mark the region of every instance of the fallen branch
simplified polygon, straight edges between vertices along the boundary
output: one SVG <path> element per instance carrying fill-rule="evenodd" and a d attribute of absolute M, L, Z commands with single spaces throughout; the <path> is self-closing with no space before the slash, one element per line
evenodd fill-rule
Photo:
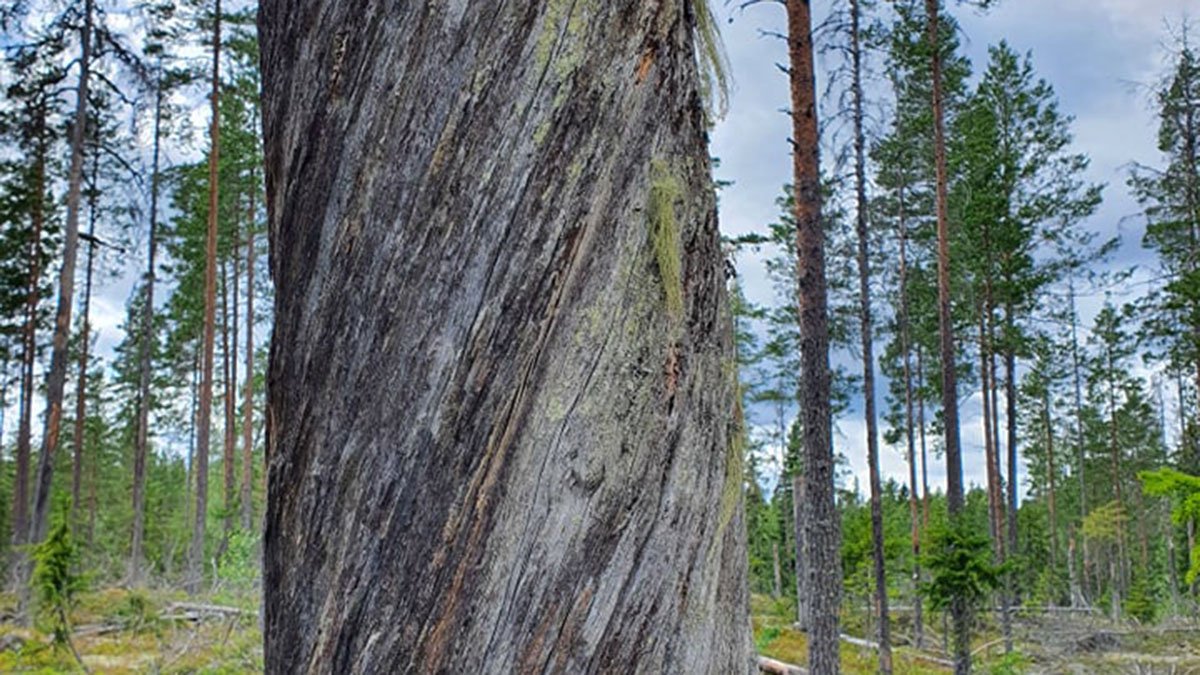
<path fill-rule="evenodd" d="M 202 616 L 228 616 L 232 615 L 239 616 L 252 616 L 257 613 L 236 607 L 196 603 L 178 602 L 170 603 L 166 608 L 166 612 L 181 612 L 198 614 Z"/>
<path fill-rule="evenodd" d="M 120 625 L 114 624 L 93 624 L 76 627 L 73 632 L 74 637 L 94 637 L 119 632 L 124 628 Z"/>
<path fill-rule="evenodd" d="M 760 656 L 757 659 L 759 671 L 773 675 L 808 675 L 808 671 L 801 667 L 789 664 L 766 657 Z"/>
<path fill-rule="evenodd" d="M 993 647 L 1005 642 L 1006 638 L 1000 638 L 984 644 L 972 651 L 971 656 L 973 658 L 977 656 L 981 653 L 986 654 Z"/>
<path fill-rule="evenodd" d="M 951 661 L 927 654 L 919 651 L 913 650 L 903 652 L 905 656 L 914 660 L 925 662 L 930 664 L 948 668 L 953 668 L 955 664 Z M 845 634 L 841 634 L 839 639 L 849 644 L 877 651 L 879 650 L 879 643 Z"/>

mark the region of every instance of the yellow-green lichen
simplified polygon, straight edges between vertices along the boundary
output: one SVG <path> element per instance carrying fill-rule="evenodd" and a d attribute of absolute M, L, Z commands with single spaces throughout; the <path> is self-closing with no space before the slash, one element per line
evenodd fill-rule
<path fill-rule="evenodd" d="M 741 407 L 740 402 L 735 404 L 734 414 L 736 422 L 730 438 L 727 452 L 725 477 L 721 497 L 717 534 L 718 539 L 724 536 L 725 531 L 731 522 L 742 497 L 742 489 L 746 443 L 746 431 L 743 424 Z"/>
<path fill-rule="evenodd" d="M 728 75 L 730 68 L 728 58 L 716 19 L 710 5 L 710 0 L 695 0 L 695 22 L 694 33 L 696 61 L 701 74 L 701 92 L 706 101 L 710 115 L 722 118 L 727 110 L 730 84 Z"/>
<path fill-rule="evenodd" d="M 682 187 L 666 162 L 662 160 L 654 160 L 651 164 L 651 184 L 648 202 L 648 211 L 654 255 L 663 286 L 667 313 L 674 324 L 683 317 L 683 295 L 681 265 L 681 234 L 676 212 L 676 204 L 682 196 Z"/>
<path fill-rule="evenodd" d="M 547 0 L 542 26 L 536 41 L 534 53 L 535 62 L 539 74 L 554 62 L 554 74 L 561 78 L 571 73 L 577 66 L 583 52 L 582 35 L 587 25 L 586 9 L 593 0 Z M 561 34 L 565 20 L 565 35 Z"/>

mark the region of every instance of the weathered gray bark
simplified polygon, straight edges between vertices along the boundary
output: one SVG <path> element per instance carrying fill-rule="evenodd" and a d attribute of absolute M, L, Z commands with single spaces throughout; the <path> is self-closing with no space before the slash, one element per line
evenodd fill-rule
<path fill-rule="evenodd" d="M 645 672 L 748 673 L 754 669 L 749 636 L 735 365 L 693 40 L 698 8 L 691 2 L 449 2 L 378 6 L 370 2 L 268 0 L 260 4 L 265 142 L 272 273 L 278 291 L 268 383 L 269 486 L 264 551 L 266 669 L 270 672 Z"/>

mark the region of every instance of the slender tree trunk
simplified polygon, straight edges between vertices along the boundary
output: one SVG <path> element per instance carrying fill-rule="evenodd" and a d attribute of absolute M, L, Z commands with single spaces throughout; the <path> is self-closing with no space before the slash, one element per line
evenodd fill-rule
<path fill-rule="evenodd" d="M 244 531 L 251 532 L 253 527 L 253 505 L 252 501 L 253 463 L 252 456 L 253 448 L 254 336 L 255 319 L 254 315 L 255 251 L 256 216 L 255 199 L 256 187 L 254 170 L 251 168 L 248 218 L 246 230 L 246 257 L 247 261 L 246 300 L 245 373 L 243 408 L 243 438 L 241 484 L 241 526 Z"/>
<path fill-rule="evenodd" d="M 802 429 L 804 454 L 806 562 L 810 600 L 809 667 L 817 675 L 839 672 L 839 620 L 842 581 L 840 567 L 840 524 L 834 497 L 834 462 L 831 439 L 828 313 L 825 265 L 825 235 L 823 226 L 819 155 L 819 135 L 810 1 L 788 0 L 787 4 L 795 193 L 800 332 Z"/>
<path fill-rule="evenodd" d="M 212 421 L 212 399 L 214 380 L 214 363 L 217 245 L 219 194 L 218 170 L 220 150 L 220 127 L 219 110 L 220 90 L 221 0 L 215 0 L 212 51 L 212 71 L 208 217 L 206 243 L 205 302 L 201 365 L 202 373 L 197 415 L 196 446 L 196 498 L 193 527 L 185 576 L 185 587 L 191 595 L 199 591 L 203 581 L 203 571 L 207 507 L 209 450 Z"/>
<path fill-rule="evenodd" d="M 899 294 L 899 335 L 903 357 L 903 379 L 904 391 L 906 455 L 909 468 L 911 543 L 913 566 L 912 572 L 914 619 L 914 638 L 916 649 L 922 649 L 924 641 L 923 618 L 923 600 L 920 592 L 921 574 L 920 564 L 922 521 L 920 516 L 919 499 L 920 487 L 918 483 L 918 475 L 914 426 L 914 393 L 911 357 L 910 318 L 909 313 L 907 253 L 908 228 L 905 206 L 905 186 L 901 185 L 898 190 Z"/>
<path fill-rule="evenodd" d="M 269 485 L 264 547 L 266 672 L 631 672 L 751 673 L 742 488 L 743 474 L 733 348 L 694 40 L 713 21 L 705 5 L 688 1 L 583 3 L 416 3 L 381 13 L 336 0 L 268 0 L 259 4 L 268 210 L 276 300 L 267 405 Z"/>
<path fill-rule="evenodd" d="M 1171 602 L 1171 616 L 1179 615 L 1180 606 L 1179 577 L 1177 565 L 1176 536 L 1169 509 L 1165 509 L 1159 519 L 1162 534 L 1167 546 L 1167 556 L 1169 587 Z"/>
<path fill-rule="evenodd" d="M 1193 556 L 1197 555 L 1196 520 L 1193 518 L 1188 520 L 1187 525 L 1188 558 L 1189 568 L 1195 565 L 1196 561 L 1192 560 Z M 1192 584 L 1193 594 L 1198 586 L 1200 588 L 1200 579 Z"/>
<path fill-rule="evenodd" d="M 940 15 L 939 0 L 925 0 L 927 27 L 930 48 L 932 87 L 932 107 L 934 126 L 934 149 L 936 172 L 937 257 L 939 335 L 942 376 L 943 419 L 945 430 L 945 453 L 947 468 L 947 502 L 951 521 L 957 525 L 964 507 L 964 494 L 959 432 L 955 342 L 950 293 L 950 240 L 947 203 L 948 197 L 942 70 L 939 36 Z M 950 607 L 955 631 L 954 650 L 955 674 L 964 675 L 970 671 L 970 609 L 965 599 L 960 597 L 952 599 Z"/>
<path fill-rule="evenodd" d="M 239 200 L 235 199 L 231 249 L 229 264 L 231 288 L 224 288 L 225 308 L 229 313 L 223 317 L 226 322 L 225 331 L 226 364 L 225 407 L 226 416 L 224 468 L 225 486 L 225 525 L 224 548 L 228 545 L 235 521 L 236 508 L 240 495 L 237 479 L 239 455 L 238 450 L 238 430 L 237 401 L 239 393 L 238 380 L 238 366 L 240 321 L 238 308 L 240 269 L 240 226 L 237 205 Z"/>
<path fill-rule="evenodd" d="M 1068 566 L 1069 584 L 1071 600 L 1071 607 L 1076 608 L 1080 608 L 1085 607 L 1087 603 L 1083 596 L 1079 576 L 1076 565 L 1076 540 L 1074 526 L 1069 524 L 1068 529 Z"/>
<path fill-rule="evenodd" d="M 1079 485 L 1080 523 L 1086 518 L 1088 512 L 1087 503 L 1086 452 L 1084 438 L 1083 419 L 1082 370 L 1078 336 L 1078 319 L 1074 278 L 1074 268 L 1068 272 L 1068 296 L 1071 325 L 1071 343 L 1074 401 L 1076 448 L 1076 472 Z M 1090 559 L 1088 539 L 1085 534 L 1081 539 L 1082 554 L 1080 575 L 1082 599 L 1085 605 L 1087 604 L 1088 571 Z"/>
<path fill-rule="evenodd" d="M 811 627 L 811 615 L 810 604 L 811 594 L 808 588 L 809 578 L 805 548 L 806 529 L 805 518 L 806 510 L 804 506 L 805 482 L 802 475 L 798 473 L 792 476 L 793 498 L 793 517 L 795 537 L 795 563 L 797 606 L 797 627 L 803 631 L 809 631 Z"/>
<path fill-rule="evenodd" d="M 1050 544 L 1050 565 L 1052 569 L 1057 569 L 1059 555 L 1058 548 L 1059 541 L 1056 505 L 1056 469 L 1054 449 L 1054 434 L 1051 409 L 1051 401 L 1049 385 L 1043 393 L 1043 423 L 1045 430 L 1045 434 L 1047 465 L 1047 485 L 1048 489 L 1047 498 Z"/>
<path fill-rule="evenodd" d="M 15 550 L 26 542 L 29 531 L 29 479 L 32 443 L 32 410 L 34 394 L 34 378 L 37 350 L 36 335 L 41 295 L 40 286 L 42 272 L 41 259 L 42 236 L 45 223 L 44 197 L 46 190 L 46 165 L 48 150 L 45 141 L 45 107 L 38 110 L 35 133 L 38 139 L 38 152 L 34 160 L 34 186 L 38 193 L 31 206 L 31 230 L 29 253 L 30 270 L 26 300 L 26 319 L 22 335 L 22 351 L 19 412 L 12 511 L 13 529 L 11 543 Z"/>
<path fill-rule="evenodd" d="M 772 598 L 778 599 L 782 594 L 782 571 L 780 559 L 779 542 L 775 540 L 772 544 L 773 570 L 773 577 Z"/>
<path fill-rule="evenodd" d="M 1115 380 L 1116 366 L 1111 346 L 1107 346 L 1105 353 L 1108 374 L 1109 422 L 1109 444 L 1111 481 L 1115 502 L 1124 509 L 1125 505 L 1122 484 L 1122 452 L 1119 440 L 1119 426 L 1117 416 L 1118 406 Z M 1115 579 L 1121 585 L 1126 581 L 1127 557 L 1124 526 L 1117 526 L 1117 556 L 1119 560 L 1118 569 L 1120 573 Z"/>
<path fill-rule="evenodd" d="M 97 218 L 98 176 L 98 149 L 93 148 L 91 177 L 92 189 L 88 195 L 89 221 L 87 238 L 88 248 L 85 266 L 85 280 L 80 319 L 79 371 L 76 389 L 75 416 L 73 427 L 73 440 L 72 485 L 69 521 L 72 532 L 77 532 L 76 525 L 78 514 L 78 507 L 81 500 L 86 426 L 86 403 L 90 344 L 90 311 L 96 246 L 95 231 Z"/>
<path fill-rule="evenodd" d="M 890 675 L 893 669 L 890 631 L 881 485 L 874 367 L 872 301 L 870 286 L 871 281 L 866 164 L 862 76 L 862 54 L 860 42 L 860 21 L 861 7 L 858 0 L 850 0 L 852 76 L 855 164 L 857 258 L 859 273 L 860 331 L 862 351 L 864 410 L 867 435 L 867 453 L 870 487 L 873 566 L 875 589 L 875 611 L 878 617 L 879 669 L 885 675 Z"/>
<path fill-rule="evenodd" d="M 237 358 L 236 338 L 232 336 L 238 325 L 236 313 L 231 311 L 230 294 L 232 290 L 235 301 L 231 304 L 236 305 L 236 288 L 229 288 L 238 275 L 236 269 L 230 274 L 231 263 L 222 262 L 221 298 L 222 302 L 222 347 L 223 399 L 225 423 L 222 461 L 223 475 L 223 531 L 218 557 L 224 554 L 233 531 L 235 508 L 237 498 L 236 469 L 238 460 L 237 445 L 237 421 L 236 410 L 237 388 L 234 368 Z M 231 251 L 237 251 L 235 243 Z"/>
<path fill-rule="evenodd" d="M 79 216 L 82 188 L 84 149 L 88 119 L 88 99 L 91 58 L 93 7 L 94 0 L 85 0 L 83 24 L 81 31 L 81 52 L 75 114 L 71 130 L 71 154 L 68 178 L 67 209 L 63 246 L 63 257 L 59 278 L 59 294 L 52 348 L 50 368 L 47 378 L 47 399 L 42 447 L 35 487 L 33 516 L 30 525 L 29 543 L 40 543 L 45 536 L 49 525 L 50 492 L 54 467 L 54 456 L 58 446 L 62 420 L 65 383 L 69 359 L 68 344 L 74 297 L 74 287 L 79 235 Z"/>
<path fill-rule="evenodd" d="M 1014 556 L 1018 554 L 1018 460 L 1019 453 L 1017 427 L 1017 400 L 1015 347 L 1012 343 L 1015 339 L 1015 329 L 1011 306 L 1005 306 L 1005 325 L 1008 333 L 1004 335 L 1003 352 L 1005 379 L 1006 419 L 1007 445 L 1007 522 L 1008 554 Z"/>
<path fill-rule="evenodd" d="M 985 454 L 989 525 L 989 532 L 993 546 L 993 551 L 997 564 L 1002 559 L 1002 530 L 1000 514 L 1000 479 L 997 472 L 998 464 L 996 457 L 995 437 L 993 433 L 993 418 L 989 361 L 990 351 L 986 326 L 986 306 L 981 302 L 978 316 L 980 372 L 980 379 L 982 402 L 982 419 Z"/>
<path fill-rule="evenodd" d="M 191 374 L 191 402 L 189 419 L 191 426 L 189 433 L 189 442 L 187 460 L 187 471 L 185 487 L 185 523 L 191 523 L 194 516 L 192 494 L 195 473 L 194 466 L 196 451 L 196 440 L 198 432 L 198 421 L 200 378 L 201 369 L 200 364 L 200 350 L 198 345 Z"/>
<path fill-rule="evenodd" d="M 927 532 L 929 527 L 930 511 L 930 492 L 928 474 L 928 459 L 926 429 L 925 400 L 924 394 L 919 388 L 916 393 L 917 399 L 917 428 L 918 432 L 921 458 L 922 504 L 922 530 Z M 924 356 L 923 346 L 919 342 L 916 346 L 917 374 L 916 382 L 925 383 Z"/>
<path fill-rule="evenodd" d="M 145 510 L 145 492 L 149 418 L 152 405 L 151 383 L 153 350 L 156 340 L 154 333 L 154 290 L 156 279 L 158 223 L 158 202 L 160 183 L 160 157 L 163 92 L 161 79 L 162 68 L 160 63 L 156 81 L 152 159 L 148 246 L 139 350 L 139 378 L 132 486 L 133 515 L 129 567 L 130 584 L 135 588 L 141 585 Z"/>

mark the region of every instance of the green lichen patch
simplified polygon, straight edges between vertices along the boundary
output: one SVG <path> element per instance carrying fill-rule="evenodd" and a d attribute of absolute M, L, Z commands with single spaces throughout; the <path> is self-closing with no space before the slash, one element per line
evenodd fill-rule
<path fill-rule="evenodd" d="M 675 206 L 682 196 L 682 187 L 666 162 L 662 160 L 654 160 L 651 165 L 651 183 L 648 206 L 654 255 L 663 286 L 667 313 L 673 324 L 679 324 L 683 314 L 683 296 L 681 262 L 681 234 Z"/>

